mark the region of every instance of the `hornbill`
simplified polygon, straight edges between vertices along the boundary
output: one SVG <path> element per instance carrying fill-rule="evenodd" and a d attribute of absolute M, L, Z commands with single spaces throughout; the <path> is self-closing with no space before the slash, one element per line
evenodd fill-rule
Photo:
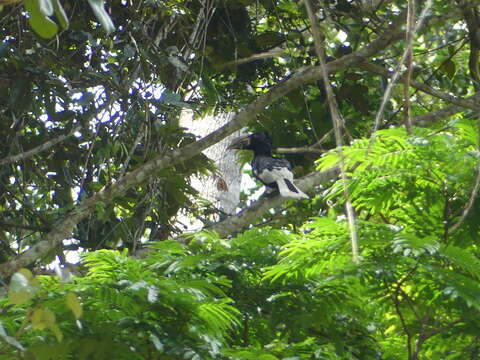
<path fill-rule="evenodd" d="M 310 198 L 293 184 L 293 176 L 291 164 L 286 159 L 282 158 L 272 157 L 272 138 L 266 133 L 255 133 L 235 139 L 227 149 L 236 149 L 253 150 L 254 157 L 251 163 L 254 177 L 263 183 L 267 188 L 267 192 L 271 192 L 275 190 L 279 190 L 280 195 L 284 197 L 302 199 Z"/>

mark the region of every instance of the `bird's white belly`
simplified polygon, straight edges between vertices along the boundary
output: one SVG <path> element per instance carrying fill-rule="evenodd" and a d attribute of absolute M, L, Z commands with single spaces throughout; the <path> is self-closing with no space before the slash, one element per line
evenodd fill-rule
<path fill-rule="evenodd" d="M 271 170 L 265 169 L 261 172 L 256 171 L 255 174 L 257 176 L 264 182 L 269 184 L 283 179 L 293 180 L 293 175 L 290 171 L 289 169 L 282 167 L 277 167 L 279 168 L 274 168 Z"/>

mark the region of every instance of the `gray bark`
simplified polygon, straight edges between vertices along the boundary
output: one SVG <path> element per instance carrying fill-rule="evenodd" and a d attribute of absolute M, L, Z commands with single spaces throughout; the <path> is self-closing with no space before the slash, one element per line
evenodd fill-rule
<path fill-rule="evenodd" d="M 239 130 L 233 133 L 222 140 L 203 151 L 204 154 L 214 162 L 217 169 L 215 173 L 192 178 L 192 185 L 200 193 L 201 197 L 208 200 L 219 210 L 224 213 L 229 215 L 234 214 L 240 198 L 241 174 L 242 176 L 241 168 L 238 162 L 238 156 L 236 152 L 227 150 L 228 146 L 233 139 L 245 131 Z M 192 110 L 183 110 L 180 119 L 180 124 L 198 137 L 201 138 L 218 129 L 230 121 L 234 115 L 233 113 L 222 113 L 213 115 L 207 115 L 201 118 L 195 118 Z"/>

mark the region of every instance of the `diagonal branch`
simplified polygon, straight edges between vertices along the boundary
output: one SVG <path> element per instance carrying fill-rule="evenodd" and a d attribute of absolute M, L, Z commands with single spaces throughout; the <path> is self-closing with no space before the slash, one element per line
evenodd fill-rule
<path fill-rule="evenodd" d="M 39 153 L 49 149 L 68 138 L 74 135 L 74 133 L 81 130 L 82 126 L 76 126 L 67 134 L 62 135 L 52 139 L 34 148 L 16 155 L 9 156 L 0 160 L 0 166 L 1 166 L 29 158 L 38 154 Z"/>
<path fill-rule="evenodd" d="M 433 123 L 442 119 L 453 115 L 457 113 L 465 111 L 465 107 L 457 105 L 448 105 L 448 106 L 430 113 L 419 115 L 413 118 L 412 121 L 413 124 L 420 127 L 428 127 Z M 480 102 L 480 92 L 479 92 L 465 99 L 474 102 Z"/>
<path fill-rule="evenodd" d="M 413 35 L 415 35 L 421 26 L 423 22 L 426 17 L 429 10 L 432 5 L 432 0 L 427 0 L 423 10 L 422 11 L 409 39 L 411 41 L 405 45 L 406 47 L 398 63 L 395 71 L 387 87 L 383 96 L 382 101 L 376 115 L 374 122 L 374 126 L 372 136 L 372 141 L 374 141 L 376 136 L 376 132 L 380 125 L 383 118 L 383 114 L 392 94 L 393 90 L 398 79 L 403 65 L 407 57 L 408 53 L 411 49 L 413 45 Z"/>
<path fill-rule="evenodd" d="M 412 79 L 410 81 L 410 85 L 415 88 L 424 92 L 432 96 L 443 100 L 450 103 L 466 108 L 473 110 L 480 111 L 480 104 L 478 100 L 474 100 L 470 98 L 462 98 L 457 96 L 442 92 L 433 88 L 426 84 Z M 372 63 L 363 63 L 358 65 L 360 69 L 374 73 L 378 74 L 382 76 L 389 77 L 393 76 L 393 72 L 389 71 L 383 67 Z"/>
<path fill-rule="evenodd" d="M 285 54 L 287 52 L 283 49 L 277 48 L 275 48 L 266 52 L 258 53 L 255 54 L 248 57 L 230 61 L 220 65 L 220 68 L 224 68 L 232 66 L 237 66 L 255 61 L 263 59 L 266 59 L 274 57 L 278 57 Z"/>
<path fill-rule="evenodd" d="M 254 202 L 249 208 L 242 210 L 239 214 L 233 215 L 220 222 L 215 224 L 207 229 L 216 232 L 222 237 L 225 237 L 241 231 L 257 219 L 265 214 L 271 209 L 280 205 L 288 200 L 278 195 L 271 197 L 264 197 Z M 295 181 L 295 183 L 299 189 L 305 192 L 313 192 L 316 186 L 334 180 L 338 177 L 339 171 L 339 167 L 335 167 L 322 172 L 313 172 L 302 178 Z"/>
<path fill-rule="evenodd" d="M 109 203 L 113 201 L 115 197 L 121 196 L 130 188 L 139 184 L 160 170 L 188 160 L 222 139 L 245 126 L 250 119 L 254 119 L 264 108 L 286 95 L 290 91 L 310 82 L 316 81 L 322 78 L 322 72 L 320 67 L 311 66 L 300 70 L 284 81 L 271 88 L 268 92 L 261 94 L 258 98 L 236 114 L 230 122 L 196 142 L 158 156 L 131 172 L 126 174 L 116 182 L 106 187 L 80 203 L 63 218 L 57 221 L 50 232 L 40 241 L 16 257 L 0 265 L 0 277 L 8 278 L 19 269 L 32 263 L 46 254 L 71 236 L 77 224 L 95 210 L 95 205 L 100 202 Z M 361 49 L 329 63 L 326 67 L 329 72 L 339 71 L 366 59 L 377 53 L 402 36 L 402 32 L 400 28 L 401 22 L 397 20 L 387 30 L 384 34 Z"/>

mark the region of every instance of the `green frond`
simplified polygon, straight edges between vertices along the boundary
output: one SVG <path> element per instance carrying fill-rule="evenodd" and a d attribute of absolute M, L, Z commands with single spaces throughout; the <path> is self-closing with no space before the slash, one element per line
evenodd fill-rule
<path fill-rule="evenodd" d="M 473 279 L 452 270 L 435 265 L 427 266 L 427 269 L 440 279 L 444 285 L 443 294 L 453 299 L 460 298 L 470 307 L 474 307 L 477 311 L 480 310 L 480 284 L 478 279 Z"/>
<path fill-rule="evenodd" d="M 198 310 L 198 316 L 202 323 L 205 330 L 215 335 L 225 334 L 229 330 L 239 323 L 238 317 L 240 313 L 236 308 L 230 305 L 231 300 L 227 299 L 223 299 L 215 302 L 206 302 L 199 305 Z"/>
<path fill-rule="evenodd" d="M 412 233 L 402 232 L 398 232 L 394 237 L 392 244 L 392 248 L 394 253 L 402 253 L 405 255 L 409 255 L 410 253 L 416 256 L 426 253 L 432 255 L 438 253 L 440 246 L 435 236 L 420 237 Z"/>
<path fill-rule="evenodd" d="M 189 291 L 194 289 L 198 292 L 199 290 L 204 298 L 213 296 L 216 297 L 226 297 L 225 292 L 219 286 L 215 285 L 213 281 L 214 281 L 219 285 L 225 288 L 231 288 L 231 280 L 230 280 L 224 276 L 213 279 L 197 279 L 187 280 L 181 284 Z"/>
<path fill-rule="evenodd" d="M 111 278 L 115 273 L 118 269 L 118 265 L 124 264 L 129 261 L 128 256 L 128 250 L 126 249 L 122 252 L 115 250 L 107 250 L 104 249 L 93 252 L 87 253 L 82 256 L 82 263 L 89 269 L 89 273 L 92 277 L 107 278 Z"/>
<path fill-rule="evenodd" d="M 469 250 L 465 249 L 452 245 L 446 246 L 441 246 L 439 252 L 442 257 L 451 264 L 463 272 L 469 275 L 475 279 L 480 280 L 480 260 Z"/>
<path fill-rule="evenodd" d="M 479 142 L 479 137 L 478 133 L 479 133 L 478 125 L 477 121 L 470 119 L 466 118 L 462 118 L 457 120 L 453 124 L 459 135 L 468 143 L 474 145 L 475 148 L 478 148 Z"/>
<path fill-rule="evenodd" d="M 351 256 L 348 252 L 349 246 L 349 240 L 347 228 L 345 222 L 337 222 L 327 218 L 316 218 L 307 224 L 305 229 L 309 231 L 307 235 L 299 237 L 284 245 L 283 249 L 279 254 L 280 259 L 276 265 L 265 267 L 263 279 L 274 282 L 280 279 L 284 281 L 291 279 L 300 280 L 298 279 L 313 278 L 323 275 L 331 274 L 348 262 L 351 262 Z"/>

